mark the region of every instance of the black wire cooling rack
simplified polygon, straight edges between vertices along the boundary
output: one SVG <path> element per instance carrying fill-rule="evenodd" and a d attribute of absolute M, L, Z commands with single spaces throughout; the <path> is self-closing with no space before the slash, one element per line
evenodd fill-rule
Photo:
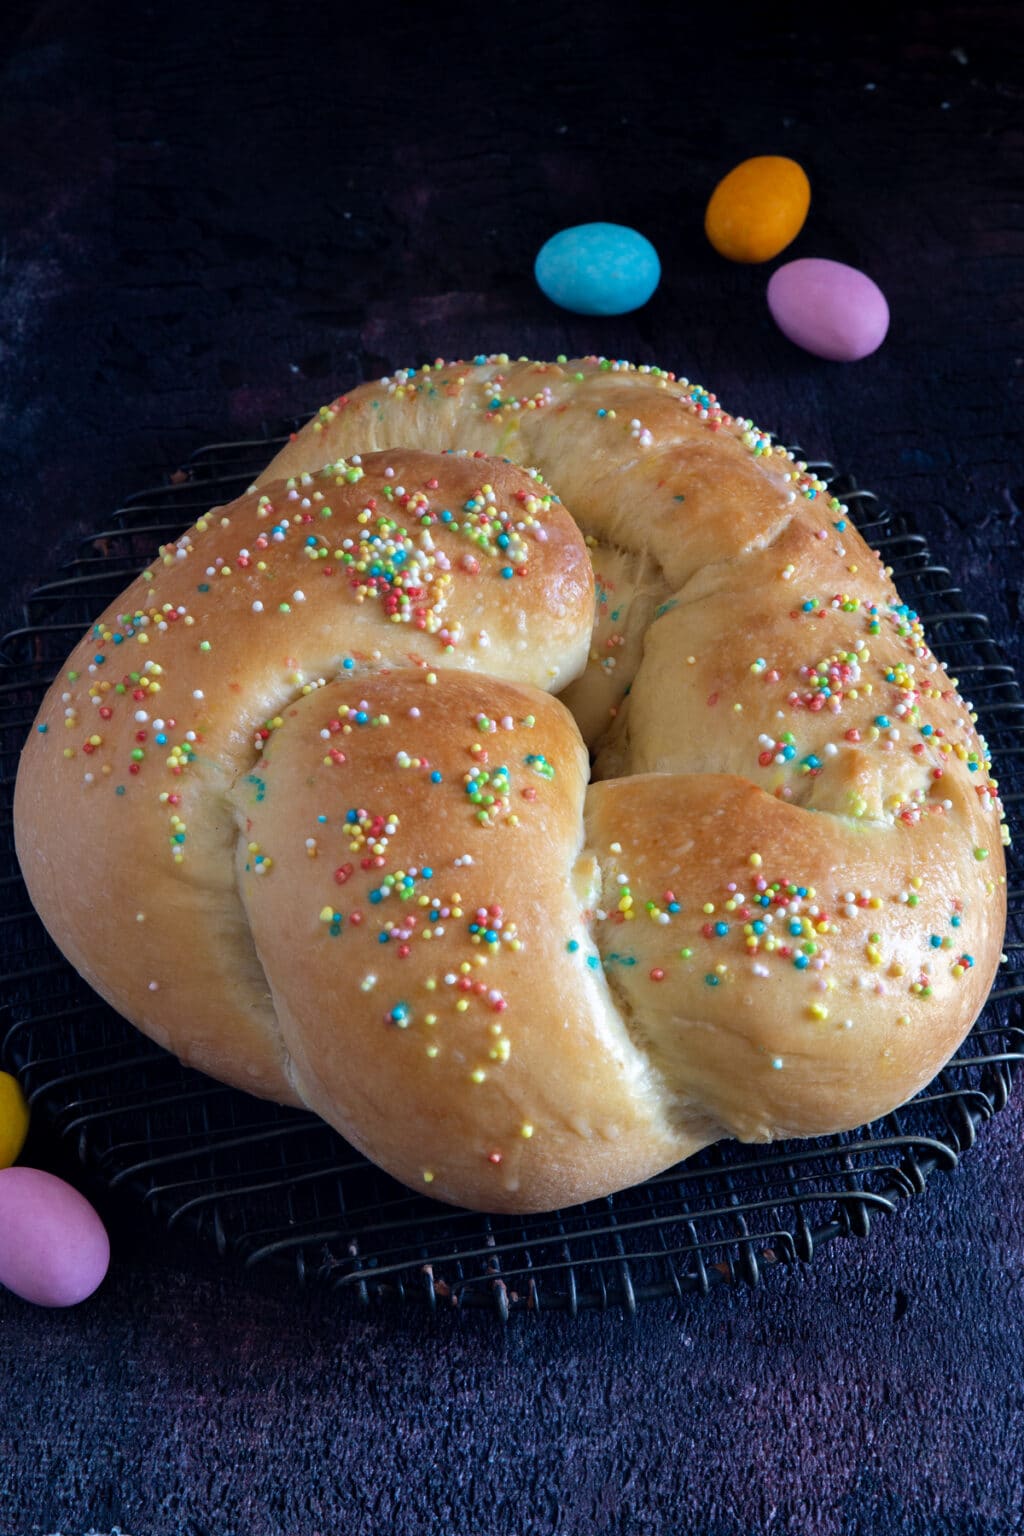
<path fill-rule="evenodd" d="M 43 693 L 79 635 L 164 541 L 175 537 L 203 511 L 242 492 L 284 439 L 259 438 L 204 447 L 171 480 L 129 498 L 53 579 L 36 590 L 26 604 L 24 625 L 0 640 L 0 925 L 5 963 L 0 985 L 0 1061 L 19 1075 L 30 1101 L 105 1185 L 128 1191 L 163 1221 L 250 1268 L 270 1266 L 368 1302 L 381 1296 L 428 1306 L 489 1307 L 503 1319 L 520 1309 L 636 1308 L 642 1300 L 707 1292 L 726 1283 L 757 1284 L 766 1267 L 804 1261 L 837 1236 L 866 1236 L 873 1216 L 922 1191 L 934 1171 L 953 1168 L 984 1122 L 1005 1105 L 1024 1043 L 1024 860 L 1010 850 L 1007 956 L 988 1004 L 961 1051 L 924 1093 L 894 1114 L 853 1134 L 760 1148 L 723 1143 L 637 1188 L 549 1216 L 491 1217 L 446 1208 L 406 1190 L 373 1167 L 316 1117 L 249 1098 L 184 1067 L 125 1023 L 83 984 L 53 946 L 30 907 L 13 849 L 12 802 L 18 755 Z M 883 509 L 875 495 L 826 463 L 810 465 L 846 504 L 861 531 L 892 567 L 903 597 L 920 611 L 933 649 L 959 679 L 988 740 L 1011 821 L 1024 794 L 1024 701 L 982 614 L 969 610 L 946 568 L 933 564 L 924 539 Z"/>

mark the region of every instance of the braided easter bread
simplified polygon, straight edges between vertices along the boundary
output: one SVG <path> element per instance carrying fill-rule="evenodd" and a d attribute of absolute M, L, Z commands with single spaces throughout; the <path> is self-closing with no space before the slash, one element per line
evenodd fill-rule
<path fill-rule="evenodd" d="M 664 372 L 594 359 L 550 365 L 497 357 L 400 373 L 335 400 L 286 446 L 247 495 L 208 514 L 161 553 L 83 639 L 48 695 L 22 756 L 15 799 L 18 851 L 33 900 L 56 941 L 91 984 L 145 1032 L 205 1071 L 269 1097 L 310 1106 L 397 1178 L 449 1201 L 492 1210 L 540 1210 L 604 1194 L 653 1174 L 716 1139 L 813 1136 L 859 1125 L 912 1097 L 955 1051 L 983 1004 L 999 957 L 1006 911 L 1000 804 L 974 720 L 881 566 L 821 482 L 705 391 Z"/>

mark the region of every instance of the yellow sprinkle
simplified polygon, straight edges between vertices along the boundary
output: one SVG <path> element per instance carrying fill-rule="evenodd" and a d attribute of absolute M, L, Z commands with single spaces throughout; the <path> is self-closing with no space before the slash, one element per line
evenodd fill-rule
<path fill-rule="evenodd" d="M 469 1005 L 467 999 L 463 998 L 457 1001 L 456 1005 L 456 1011 L 463 1012 L 467 1010 Z"/>
<path fill-rule="evenodd" d="M 471 1081 L 476 1084 L 480 1084 L 485 1081 L 487 1075 L 484 1069 L 476 1067 L 470 1075 Z"/>
<path fill-rule="evenodd" d="M 520 1129 L 520 1134 L 523 1139 L 531 1139 L 534 1133 L 534 1128 L 532 1124 L 528 1123 L 524 1123 Z"/>
<path fill-rule="evenodd" d="M 761 854 L 754 852 L 749 857 L 749 864 L 755 868 L 760 868 L 763 862 Z"/>
<path fill-rule="evenodd" d="M 429 1170 L 423 1170 L 423 1182 L 430 1185 L 434 1180 L 435 1176 L 433 1171 Z"/>

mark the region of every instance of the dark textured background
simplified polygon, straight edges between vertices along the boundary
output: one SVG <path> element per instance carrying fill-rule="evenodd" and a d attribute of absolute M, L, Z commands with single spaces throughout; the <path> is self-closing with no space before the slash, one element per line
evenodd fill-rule
<path fill-rule="evenodd" d="M 583 350 L 659 362 L 715 388 L 728 406 L 852 470 L 914 521 L 1022 661 L 1020 379 L 1024 363 L 1024 23 L 1020 6 L 906 7 L 884 20 L 869 8 L 850 27 L 811 8 L 659 6 L 331 7 L 52 4 L 10 6 L 0 26 L 0 624 L 19 623 L 21 599 L 116 503 L 206 441 L 252 434 L 359 378 L 430 358 L 497 349 L 542 356 Z M 96 1193 L 115 1236 L 112 1275 L 94 1299 L 68 1314 L 45 1314 L 0 1293 L 0 1536 L 111 1529 L 147 1533 L 659 1533 L 956 1536 L 1024 1530 L 1024 1114 L 1019 1091 L 960 1167 L 898 1215 L 761 1286 L 620 1316 L 515 1318 L 504 1335 L 489 1318 L 366 1313 L 247 1278 L 155 1230 L 143 1212 Z M 767 270 L 722 263 L 702 239 L 702 209 L 713 183 L 741 157 L 786 152 L 806 165 L 814 189 L 811 219 L 788 255 L 826 255 L 865 267 L 889 295 L 894 322 L 883 350 L 857 366 L 826 365 L 794 350 L 772 327 L 763 299 Z M 535 249 L 559 226 L 596 218 L 638 225 L 659 247 L 665 273 L 658 295 L 637 315 L 594 322 L 554 311 L 531 283 Z M 83 1176 L 37 1124 L 26 1160 Z"/>

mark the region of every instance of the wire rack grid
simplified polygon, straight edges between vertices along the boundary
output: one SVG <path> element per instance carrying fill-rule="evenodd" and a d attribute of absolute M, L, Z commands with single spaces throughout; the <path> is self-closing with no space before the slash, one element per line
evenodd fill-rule
<path fill-rule="evenodd" d="M 0 1060 L 19 1075 L 30 1101 L 100 1181 L 148 1207 L 156 1218 L 249 1268 L 273 1268 L 368 1303 L 380 1297 L 427 1307 L 487 1308 L 504 1321 L 520 1310 L 636 1309 L 642 1301 L 707 1293 L 728 1283 L 755 1285 L 771 1267 L 806 1262 L 836 1236 L 867 1236 L 873 1217 L 924 1191 L 933 1172 L 953 1169 L 987 1119 L 1005 1106 L 1024 1043 L 1024 861 L 1010 850 L 1007 953 L 990 1000 L 959 1054 L 918 1098 L 874 1125 L 840 1136 L 760 1148 L 721 1143 L 640 1187 L 543 1217 L 494 1217 L 453 1210 L 408 1191 L 377 1170 L 315 1116 L 256 1100 L 189 1070 L 141 1036 L 93 994 L 60 956 L 31 909 L 13 851 L 12 798 L 18 755 L 44 691 L 82 630 L 137 572 L 158 543 L 174 538 L 203 511 L 242 492 L 285 436 L 207 445 L 169 479 L 129 498 L 25 604 L 24 623 L 0 641 L 0 923 L 6 960 L 0 982 Z M 983 614 L 970 610 L 946 567 L 933 563 L 924 538 L 883 508 L 875 494 L 821 462 L 810 465 L 841 499 L 870 543 L 883 552 L 905 599 L 919 610 L 934 650 L 960 680 L 992 750 L 1011 823 L 1024 794 L 1024 701 Z"/>

